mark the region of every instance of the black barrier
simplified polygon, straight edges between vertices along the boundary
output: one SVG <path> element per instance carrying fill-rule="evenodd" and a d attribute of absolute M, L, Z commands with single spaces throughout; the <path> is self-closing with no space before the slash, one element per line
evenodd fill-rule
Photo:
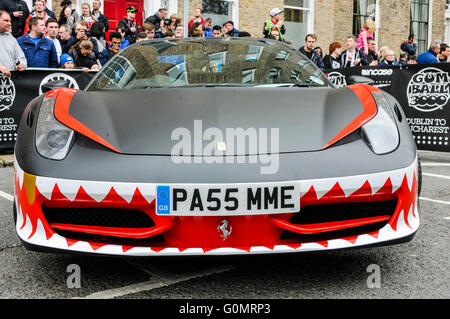
<path fill-rule="evenodd" d="M 445 152 L 450 152 L 450 73 L 450 63 L 439 63 L 441 64 L 413 65 L 402 67 L 357 67 L 325 71 L 333 83 L 339 87 L 346 86 L 350 76 L 356 75 L 367 77 L 375 81 L 375 86 L 387 92 L 396 98 L 404 110 L 418 149 Z"/>
<path fill-rule="evenodd" d="M 350 76 L 356 75 L 367 77 L 375 81 L 375 86 L 391 94 L 399 101 L 405 112 L 415 140 L 420 150 L 450 152 L 450 63 L 443 63 L 439 64 L 415 65 L 404 67 L 357 67 L 325 71 L 333 83 L 339 87 L 346 86 Z M 84 89 L 95 73 L 87 73 L 77 70 L 49 69 L 28 69 L 24 72 L 12 72 L 11 78 L 0 75 L 0 149 L 13 149 L 21 116 L 27 105 L 31 100 L 42 93 L 42 86 L 49 82 L 57 80 L 66 80 L 70 82 L 70 87 Z"/>
<path fill-rule="evenodd" d="M 11 77 L 0 75 L 0 150 L 9 149 L 13 149 L 17 134 L 19 123 L 23 112 L 30 101 L 41 94 L 43 85 L 56 80 L 67 80 L 70 88 L 84 89 L 95 74 L 94 72 L 86 73 L 80 70 L 45 69 L 30 68 L 23 72 L 12 72 Z"/>

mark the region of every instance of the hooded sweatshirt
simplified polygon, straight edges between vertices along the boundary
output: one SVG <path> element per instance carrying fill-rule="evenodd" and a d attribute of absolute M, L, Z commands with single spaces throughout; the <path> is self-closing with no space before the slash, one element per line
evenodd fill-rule
<path fill-rule="evenodd" d="M 23 52 L 16 39 L 8 32 L 3 32 L 5 33 L 0 33 L 0 64 L 5 66 L 11 71 L 16 70 L 16 65 L 17 61 L 22 62 L 27 67 L 27 61 L 25 56 Z"/>

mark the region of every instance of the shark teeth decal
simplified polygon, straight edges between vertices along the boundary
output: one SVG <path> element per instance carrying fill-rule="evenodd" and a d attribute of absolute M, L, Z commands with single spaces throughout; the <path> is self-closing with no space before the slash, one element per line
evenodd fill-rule
<path fill-rule="evenodd" d="M 191 247 L 178 248 L 174 247 L 138 247 L 96 243 L 67 239 L 55 233 L 46 222 L 42 212 L 41 206 L 44 201 L 61 201 L 68 203 L 75 201 L 94 201 L 99 204 L 106 203 L 121 203 L 121 205 L 154 205 L 156 184 L 136 184 L 65 180 L 43 177 L 36 177 L 35 190 L 35 198 L 29 198 L 24 181 L 24 173 L 16 162 L 15 169 L 15 200 L 17 204 L 17 224 L 16 229 L 21 239 L 36 245 L 79 252 L 90 252 L 100 254 L 136 256 L 167 255 L 201 255 L 205 254 L 218 255 L 251 254 L 282 253 L 339 249 L 377 243 L 402 238 L 414 233 L 420 225 L 417 192 L 418 185 L 417 176 L 417 159 L 410 167 L 389 172 L 379 173 L 366 176 L 354 176 L 339 178 L 300 181 L 301 185 L 301 201 L 314 203 L 328 200 L 335 197 L 343 197 L 351 199 L 351 197 L 389 194 L 394 195 L 399 199 L 396 212 L 388 224 L 380 230 L 373 233 L 319 242 L 298 243 L 263 246 L 215 247 L 211 248 Z"/>

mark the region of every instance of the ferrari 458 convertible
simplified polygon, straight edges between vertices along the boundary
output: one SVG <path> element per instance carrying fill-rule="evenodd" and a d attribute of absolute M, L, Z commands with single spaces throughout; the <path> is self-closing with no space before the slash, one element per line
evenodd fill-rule
<path fill-rule="evenodd" d="M 418 195 L 421 181 L 417 150 L 401 106 L 393 97 L 357 78 L 347 87 L 338 89 L 303 55 L 283 43 L 265 39 L 241 38 L 193 39 L 153 40 L 133 45 L 119 53 L 101 69 L 85 90 L 62 88 L 52 89 L 30 102 L 22 117 L 15 152 L 15 197 L 14 214 L 17 233 L 25 247 L 36 250 L 130 256 L 207 255 L 291 253 L 386 245 L 411 241 L 419 226 Z"/>

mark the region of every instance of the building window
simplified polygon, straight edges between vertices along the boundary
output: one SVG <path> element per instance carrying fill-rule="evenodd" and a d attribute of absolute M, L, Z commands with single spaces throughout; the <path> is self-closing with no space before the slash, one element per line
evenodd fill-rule
<path fill-rule="evenodd" d="M 376 14 L 376 0 L 354 0 L 353 21 L 353 35 L 358 36 L 364 25 L 366 21 L 370 19 L 375 20 Z"/>
<path fill-rule="evenodd" d="M 416 35 L 417 39 L 418 50 L 417 53 L 420 54 L 428 49 L 428 36 L 429 14 L 429 0 L 411 0 L 411 12 L 410 33 Z"/>
<path fill-rule="evenodd" d="M 203 15 L 204 19 L 211 18 L 213 22 L 213 25 L 218 25 L 222 26 L 226 22 L 230 20 L 234 22 L 234 26 L 239 29 L 238 22 L 238 15 L 237 11 L 239 7 L 237 0 L 202 0 L 202 5 Z"/>
<path fill-rule="evenodd" d="M 165 8 L 169 10 L 170 10 L 170 1 L 168 0 L 161 0 L 161 7 Z"/>
<path fill-rule="evenodd" d="M 291 42 L 294 47 L 298 48 L 304 44 L 304 40 L 306 35 L 314 32 L 314 14 L 313 10 L 314 6 L 314 1 L 310 0 L 284 0 L 284 14 L 286 30 L 286 33 L 284 37 L 285 40 Z"/>

